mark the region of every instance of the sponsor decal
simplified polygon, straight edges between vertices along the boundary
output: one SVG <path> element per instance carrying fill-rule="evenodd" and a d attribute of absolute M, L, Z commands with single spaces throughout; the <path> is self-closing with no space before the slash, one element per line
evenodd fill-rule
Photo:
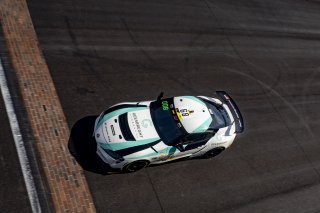
<path fill-rule="evenodd" d="M 176 115 L 177 115 L 179 120 L 182 120 L 182 117 L 180 112 L 178 108 L 176 108 Z M 175 116 L 175 120 L 178 120 L 176 118 Z"/>
<path fill-rule="evenodd" d="M 137 131 L 140 137 L 143 138 L 143 136 L 140 124 L 137 117 L 136 113 L 132 113 L 135 125 L 136 125 Z"/>
<path fill-rule="evenodd" d="M 147 128 L 149 127 L 147 126 L 152 126 L 152 121 L 149 119 L 143 119 L 141 123 L 142 127 Z"/>
<path fill-rule="evenodd" d="M 237 122 L 239 127 L 242 128 L 242 124 L 240 118 L 240 117 L 236 108 L 233 104 L 232 102 L 229 102 L 231 107 L 232 107 L 234 113 L 236 118 L 238 118 L 234 121 Z"/>
<path fill-rule="evenodd" d="M 180 111 L 177 107 L 176 109 L 176 113 L 178 117 L 178 118 L 180 121 L 184 118 L 182 117 L 186 117 L 188 116 L 192 113 L 194 113 L 194 111 L 192 110 L 184 109 L 180 109 Z"/>
<path fill-rule="evenodd" d="M 111 141 L 110 138 L 107 126 L 107 123 L 104 123 L 105 132 L 107 136 L 107 141 L 110 142 Z"/>
<path fill-rule="evenodd" d="M 215 143 L 210 144 L 210 146 L 218 146 L 223 144 L 227 142 L 225 141 L 221 142 Z"/>
<path fill-rule="evenodd" d="M 189 113 L 187 109 L 181 109 L 180 112 L 182 116 L 189 116 Z"/>
<path fill-rule="evenodd" d="M 112 134 L 114 137 L 115 133 L 114 126 L 112 124 L 111 127 Z"/>

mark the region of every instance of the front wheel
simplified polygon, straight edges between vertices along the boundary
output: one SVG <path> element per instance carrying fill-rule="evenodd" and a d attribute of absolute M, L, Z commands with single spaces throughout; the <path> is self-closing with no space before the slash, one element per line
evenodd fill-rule
<path fill-rule="evenodd" d="M 144 168 L 149 165 L 150 162 L 146 160 L 137 160 L 139 161 L 135 161 L 128 164 L 122 169 L 125 172 L 135 172 Z"/>
<path fill-rule="evenodd" d="M 208 159 L 216 156 L 221 153 L 221 152 L 225 150 L 225 148 L 223 147 L 217 147 L 208 151 L 203 155 L 202 156 L 203 158 Z"/>

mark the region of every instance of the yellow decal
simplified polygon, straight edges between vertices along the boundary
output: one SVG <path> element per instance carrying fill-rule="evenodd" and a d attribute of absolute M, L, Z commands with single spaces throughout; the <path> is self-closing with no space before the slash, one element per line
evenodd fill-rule
<path fill-rule="evenodd" d="M 170 160 L 168 161 L 173 160 L 176 159 L 172 156 L 171 156 L 166 160 Z"/>

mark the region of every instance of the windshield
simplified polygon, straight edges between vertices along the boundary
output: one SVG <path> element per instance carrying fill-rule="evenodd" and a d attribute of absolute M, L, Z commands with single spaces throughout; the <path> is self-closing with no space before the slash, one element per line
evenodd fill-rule
<path fill-rule="evenodd" d="M 163 142 L 168 145 L 173 145 L 175 141 L 176 141 L 187 134 L 186 130 L 183 127 L 178 118 L 176 114 L 174 105 L 173 100 L 173 98 L 167 98 L 169 99 L 158 100 L 160 101 L 155 101 L 151 103 L 150 108 L 152 118 L 155 128 Z"/>

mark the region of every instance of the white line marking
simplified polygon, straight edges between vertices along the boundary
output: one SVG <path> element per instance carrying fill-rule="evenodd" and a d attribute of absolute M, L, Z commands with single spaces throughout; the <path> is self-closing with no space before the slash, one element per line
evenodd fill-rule
<path fill-rule="evenodd" d="M 32 174 L 31 173 L 30 164 L 27 156 L 25 147 L 20 130 L 16 115 L 14 110 L 11 96 L 8 87 L 1 59 L 0 60 L 0 87 L 8 117 L 15 144 L 17 151 L 25 183 L 30 202 L 33 213 L 40 213 L 41 209 L 39 201 Z"/>

